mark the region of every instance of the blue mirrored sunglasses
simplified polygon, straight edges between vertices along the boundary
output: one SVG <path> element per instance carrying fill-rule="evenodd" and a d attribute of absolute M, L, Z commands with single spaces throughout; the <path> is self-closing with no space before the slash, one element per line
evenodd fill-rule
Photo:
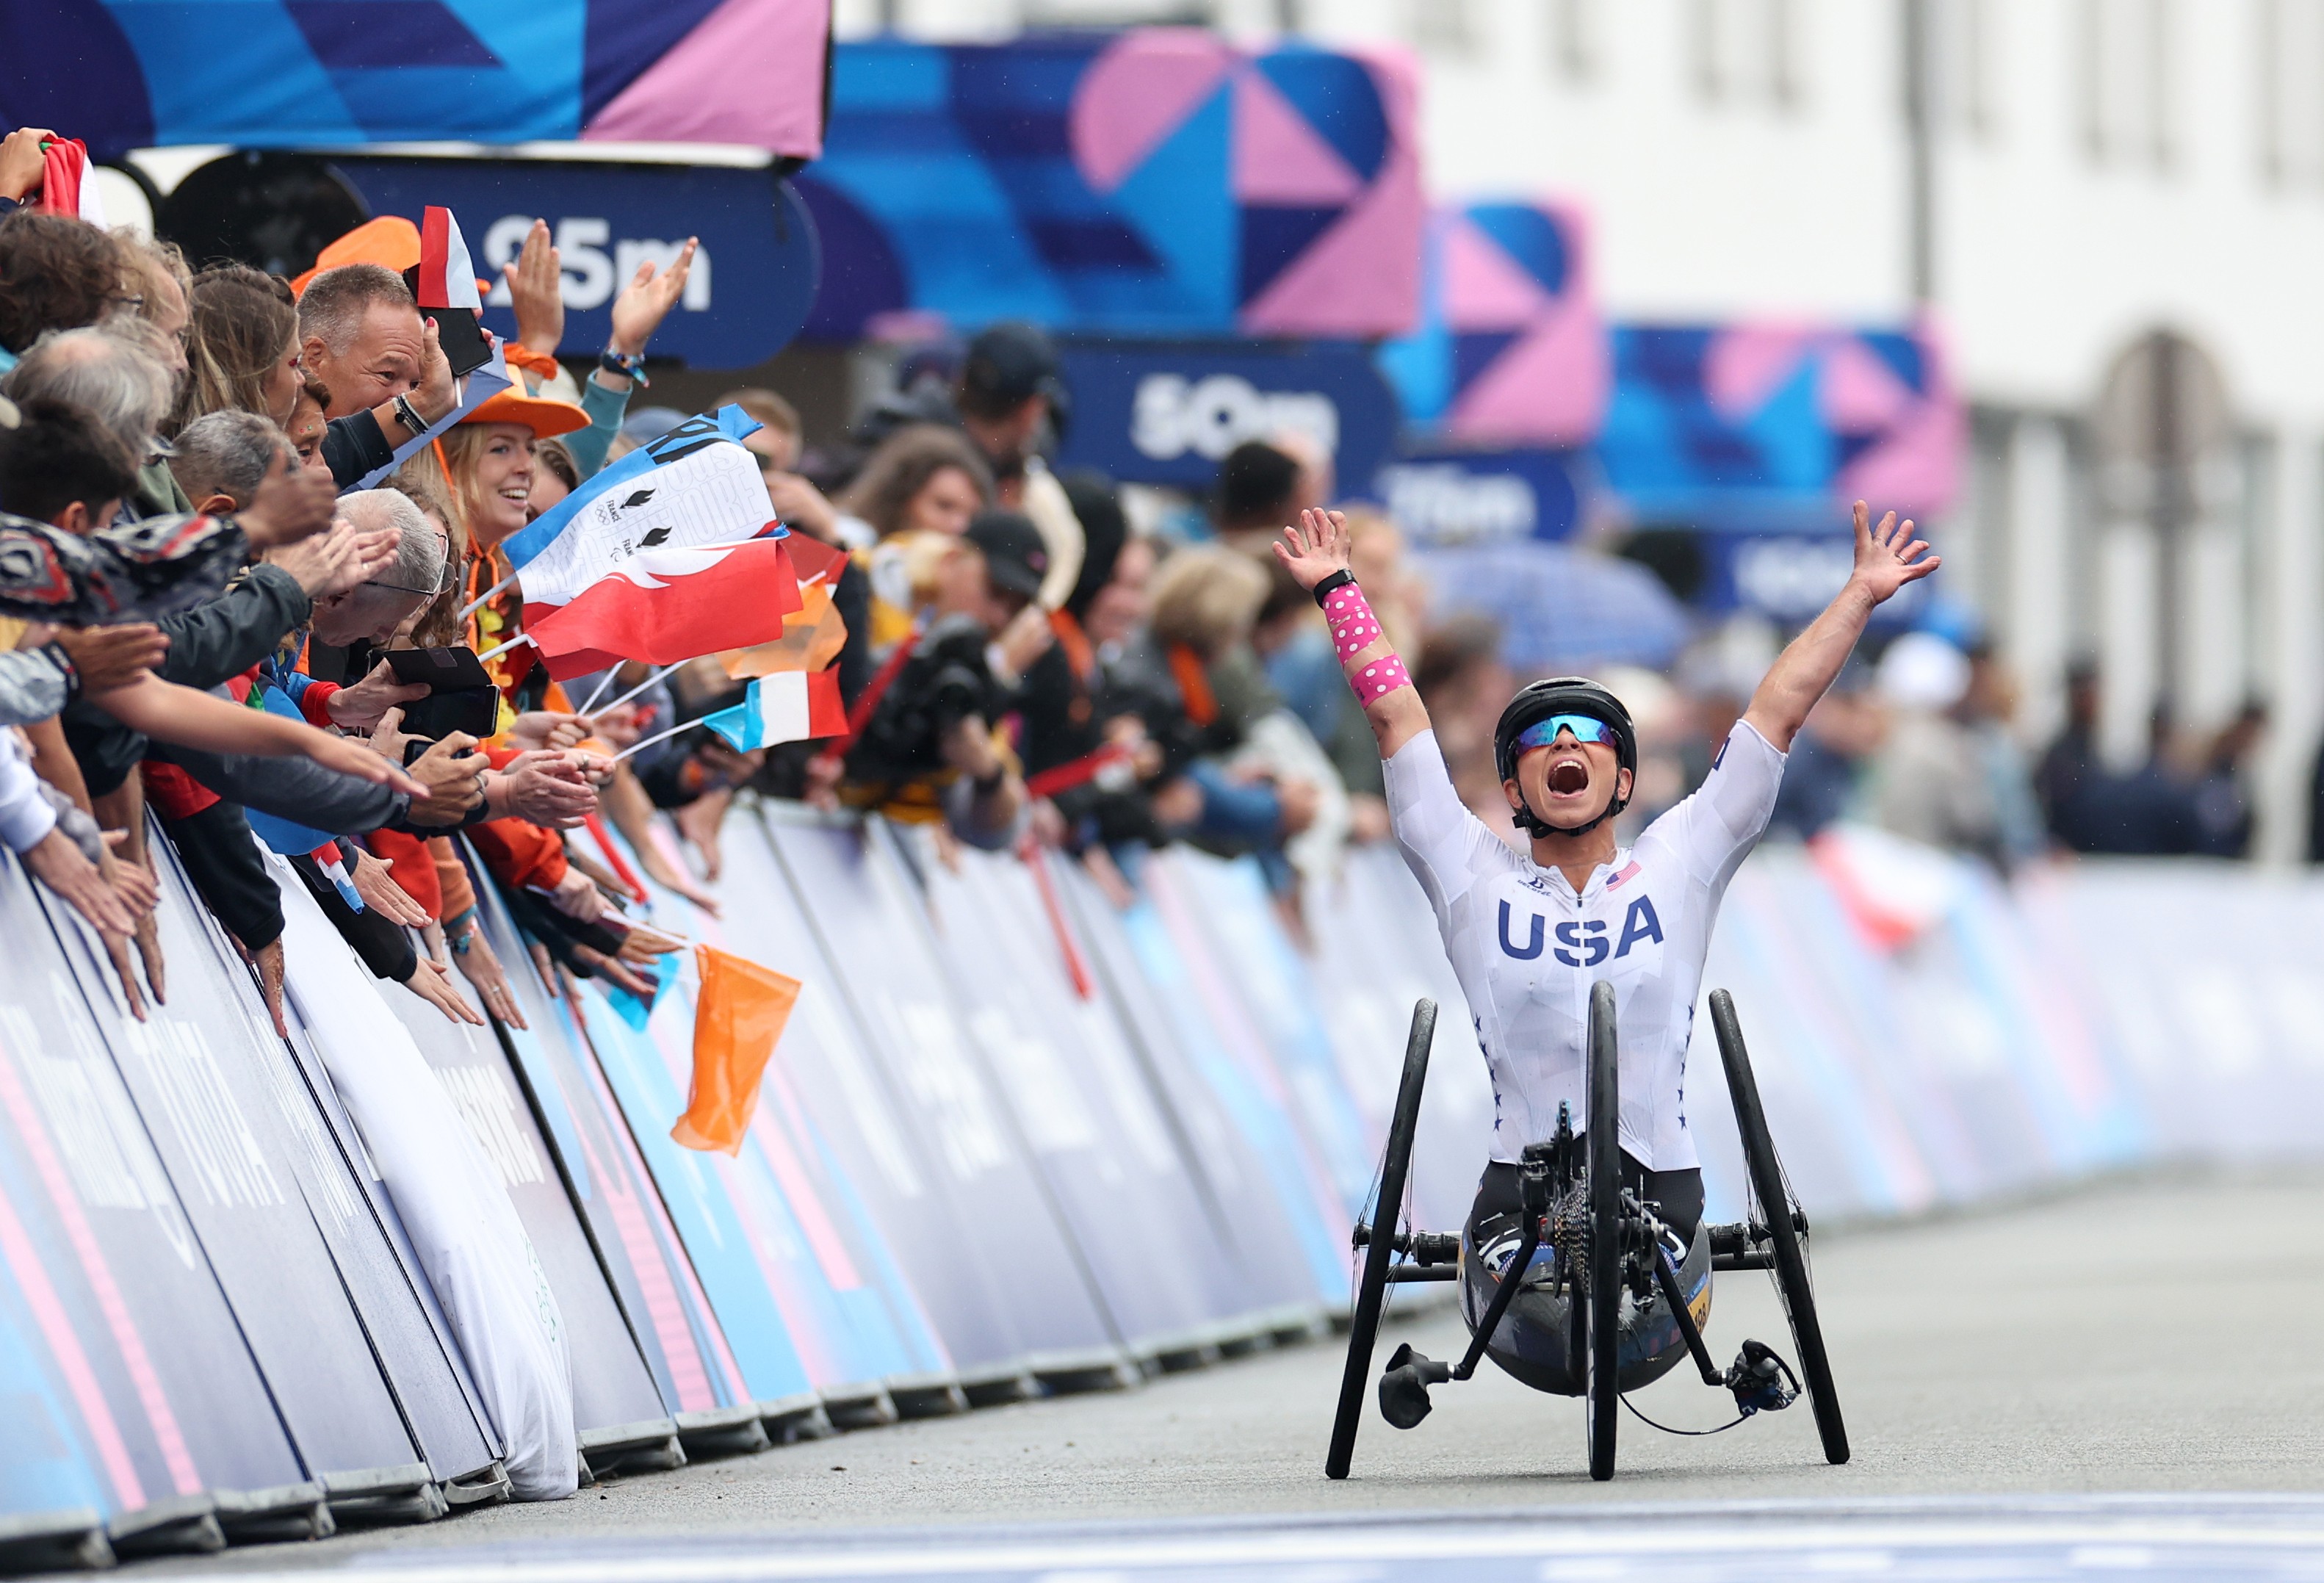
<path fill-rule="evenodd" d="M 1536 748 L 1553 745 L 1561 732 L 1571 732 L 1578 742 L 1594 742 L 1611 747 L 1618 745 L 1616 732 L 1609 723 L 1587 715 L 1562 713 L 1546 718 L 1525 729 L 1516 741 L 1519 753 Z"/>

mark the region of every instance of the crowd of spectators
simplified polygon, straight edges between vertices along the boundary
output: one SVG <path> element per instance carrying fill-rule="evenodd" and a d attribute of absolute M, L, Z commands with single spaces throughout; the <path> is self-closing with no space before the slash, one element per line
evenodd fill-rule
<path fill-rule="evenodd" d="M 477 731 L 405 732 L 405 713 L 431 688 L 397 679 L 394 650 L 493 642 L 521 619 L 503 576 L 497 547 L 604 457 L 622 424 L 631 382 L 613 356 L 578 386 L 553 360 L 563 316 L 544 226 L 509 271 L 521 327 L 508 360 L 524 377 L 397 464 L 397 449 L 452 416 L 458 396 L 434 322 L 418 309 L 401 270 L 419 260 L 416 230 L 375 223 L 295 284 L 231 262 L 193 269 L 171 245 L 40 208 L 42 130 L 23 129 L 0 143 L 0 840 L 102 936 L 132 1011 L 167 996 L 167 966 L 154 919 L 161 866 L 175 862 L 256 972 L 279 1026 L 284 978 L 281 880 L 296 878 L 377 976 L 400 981 L 456 1020 L 481 1020 L 449 980 L 457 971 L 494 1014 L 521 1022 L 503 965 L 477 927 L 476 884 L 496 880 L 543 955 L 646 991 L 641 969 L 678 944 L 613 906 L 622 878 L 567 837 L 604 813 L 641 831 L 653 806 L 606 747 L 620 722 L 594 729 L 514 650 L 494 670 L 496 714 Z M 643 268 L 617 300 L 613 350 L 635 364 L 685 282 L 686 257 L 667 271 Z"/>
<path fill-rule="evenodd" d="M 332 247 L 294 283 L 231 262 L 190 268 L 172 246 L 23 206 L 0 216 L 0 839 L 103 936 L 131 1008 L 166 995 L 154 873 L 173 860 L 251 963 L 281 1018 L 283 918 L 277 874 L 294 875 L 370 967 L 457 1018 L 475 1020 L 454 972 L 496 1017 L 522 1021 L 503 964 L 477 928 L 477 886 L 497 885 L 538 959 L 646 997 L 673 938 L 636 919 L 645 877 L 713 909 L 722 821 L 738 791 L 932 824 L 944 842 L 1058 847 L 1127 900 L 1143 852 L 1173 841 L 1257 859 L 1290 926 L 1344 844 L 1388 839 L 1379 763 L 1315 608 L 1264 550 L 1280 525 L 1334 498 L 1330 460 L 1290 435 L 1245 442 L 1224 458 L 1200 525 L 1141 521 L 1109 480 L 1047 465 L 1071 400 L 1046 337 L 1015 324 L 911 356 L 841 445 L 810 453 L 798 412 L 776 391 L 751 387 L 720 398 L 749 413 L 771 517 L 839 553 L 804 640 L 834 657 L 848 727 L 841 736 L 744 751 L 696 722 L 740 700 L 742 683 L 715 658 L 551 683 L 521 644 L 524 603 L 502 547 L 609 462 L 684 421 L 675 409 L 631 407 L 636 373 L 690 265 L 642 266 L 612 305 L 613 345 L 581 377 L 564 364 L 559 260 L 541 223 L 504 272 L 518 328 L 503 349 L 517 382 L 416 450 L 404 442 L 456 411 L 460 398 L 435 326 L 404 284 L 417 233 L 376 220 Z M 2127 775 L 2100 762 L 2093 678 L 2077 673 L 2068 728 L 2036 764 L 2017 744 L 2012 680 L 1987 645 L 1921 631 L 1864 656 L 1812 715 L 1794 753 L 1775 826 L 1803 838 L 1854 819 L 2014 870 L 2052 851 L 2242 853 L 2253 824 L 2243 780 L 2264 717 L 2255 708 L 2192 751 L 2159 727 L 2151 761 Z M 1517 683 L 1491 621 L 1430 611 L 1396 523 L 1352 510 L 1355 570 L 1426 701 L 1456 787 L 1494 829 L 1508 823 L 1489 751 L 1495 718 Z M 1775 645 L 1740 622 L 1706 638 L 1670 676 L 1609 676 L 1639 717 L 1643 753 L 1632 830 L 1694 786 Z M 496 696 L 474 731 L 416 728 L 426 686 L 398 681 L 396 650 L 463 646 L 484 655 Z M 0 143 L 0 204 L 25 193 L 23 132 Z"/>

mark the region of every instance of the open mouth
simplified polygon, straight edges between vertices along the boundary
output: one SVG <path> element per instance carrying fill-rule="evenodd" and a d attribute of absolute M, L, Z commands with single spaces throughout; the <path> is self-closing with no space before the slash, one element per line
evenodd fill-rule
<path fill-rule="evenodd" d="M 1552 766 L 1547 776 L 1547 786 L 1554 794 L 1571 796 L 1587 789 L 1591 780 L 1587 767 L 1578 760 L 1565 759 Z"/>

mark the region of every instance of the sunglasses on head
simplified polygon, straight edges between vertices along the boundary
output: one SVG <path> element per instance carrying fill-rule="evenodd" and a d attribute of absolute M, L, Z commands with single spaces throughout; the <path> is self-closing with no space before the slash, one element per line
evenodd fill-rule
<path fill-rule="evenodd" d="M 1525 729 L 1516 741 L 1519 752 L 1553 745 L 1562 732 L 1570 732 L 1578 743 L 1594 742 L 1611 747 L 1618 746 L 1617 734 L 1611 725 L 1594 717 L 1572 713 L 1561 713 L 1545 718 Z"/>

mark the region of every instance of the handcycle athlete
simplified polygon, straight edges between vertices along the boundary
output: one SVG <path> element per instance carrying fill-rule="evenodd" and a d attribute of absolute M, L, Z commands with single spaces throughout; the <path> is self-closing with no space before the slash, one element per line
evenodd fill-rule
<path fill-rule="evenodd" d="M 1481 1352 L 1535 1389 L 1585 1396 L 1592 1476 L 1611 1477 L 1617 1397 L 1692 1356 L 1705 1381 L 1733 1391 L 1743 1413 L 1788 1404 L 1801 1388 L 1784 1360 L 1756 1340 L 1724 1375 L 1712 1367 L 1701 1337 L 1713 1268 L 1771 1268 L 1791 1318 L 1828 1458 L 1848 1455 L 1798 1241 L 1804 1229 L 1769 1142 L 1730 999 L 1715 990 L 1711 1008 L 1751 1176 L 1756 1218 L 1735 1227 L 1705 1228 L 1700 1161 L 1683 1103 L 1685 1066 L 1705 956 L 1724 889 L 1768 824 L 1792 741 L 1846 662 L 1877 607 L 1941 563 L 1892 511 L 1876 525 L 1856 502 L 1854 567 L 1842 591 L 1774 662 L 1697 789 L 1621 848 L 1612 822 L 1631 799 L 1637 764 L 1637 732 L 1622 701 L 1596 682 L 1569 676 L 1529 684 L 1504 709 L 1495 734 L 1496 765 L 1514 824 L 1529 837 L 1529 852 L 1513 851 L 1456 795 L 1423 704 L 1349 569 L 1350 537 L 1339 512 L 1306 511 L 1273 548 L 1326 614 L 1338 658 L 1376 735 L 1397 841 L 1431 904 L 1490 1072 L 1496 1104 L 1491 1149 L 1467 1224 L 1457 1238 L 1395 1229 L 1434 1008 L 1421 1003 L 1372 1224 L 1357 1228 L 1366 1271 L 1327 1474 L 1346 1476 L 1385 1281 L 1458 1278 L 1473 1345 L 1458 1369 L 1399 1348 L 1379 1387 L 1385 1415 L 1407 1429 L 1428 1413 L 1427 1385 L 1471 1376 Z"/>

